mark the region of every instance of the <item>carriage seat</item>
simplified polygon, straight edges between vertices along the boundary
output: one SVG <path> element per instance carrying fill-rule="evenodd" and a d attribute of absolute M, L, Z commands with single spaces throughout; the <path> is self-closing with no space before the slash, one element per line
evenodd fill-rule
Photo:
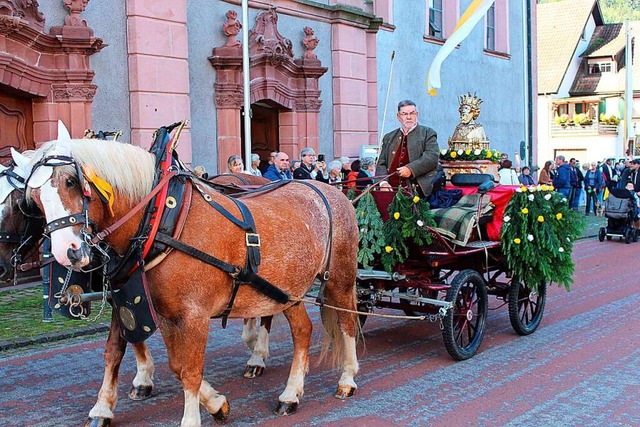
<path fill-rule="evenodd" d="M 486 223 L 491 221 L 493 217 L 492 211 L 494 206 L 490 201 L 490 197 L 479 194 L 469 194 L 464 196 L 453 206 L 449 208 L 433 209 L 434 219 L 436 223 L 435 230 L 440 234 L 455 244 L 466 246 L 470 239 L 475 228 L 480 224 Z M 480 202 L 480 215 L 478 215 L 478 206 Z"/>

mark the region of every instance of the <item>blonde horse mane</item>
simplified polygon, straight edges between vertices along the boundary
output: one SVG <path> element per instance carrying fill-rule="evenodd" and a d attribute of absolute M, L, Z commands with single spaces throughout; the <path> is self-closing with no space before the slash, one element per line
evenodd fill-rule
<path fill-rule="evenodd" d="M 115 190 L 128 197 L 135 203 L 142 199 L 151 191 L 155 172 L 153 155 L 142 148 L 134 145 L 117 141 L 88 139 L 73 139 L 60 143 L 69 147 L 73 158 L 82 166 L 89 165 L 98 176 L 111 184 Z"/>

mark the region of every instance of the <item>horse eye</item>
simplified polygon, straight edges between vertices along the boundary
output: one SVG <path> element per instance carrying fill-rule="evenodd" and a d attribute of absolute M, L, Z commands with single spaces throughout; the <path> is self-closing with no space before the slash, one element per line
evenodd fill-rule
<path fill-rule="evenodd" d="M 71 178 L 67 178 L 66 183 L 67 188 L 72 188 L 78 185 L 78 182 L 76 178 L 69 177 Z"/>

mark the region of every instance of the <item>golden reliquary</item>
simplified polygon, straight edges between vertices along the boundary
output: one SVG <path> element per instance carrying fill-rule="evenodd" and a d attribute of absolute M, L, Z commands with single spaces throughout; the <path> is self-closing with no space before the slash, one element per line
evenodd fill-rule
<path fill-rule="evenodd" d="M 459 97 L 460 101 L 459 111 L 460 115 L 460 122 L 456 127 L 452 135 L 448 140 L 448 146 L 450 150 L 463 150 L 472 149 L 470 150 L 483 149 L 487 150 L 490 148 L 489 141 L 486 136 L 483 126 L 475 121 L 480 113 L 480 105 L 483 101 L 474 94 L 468 93 Z"/>

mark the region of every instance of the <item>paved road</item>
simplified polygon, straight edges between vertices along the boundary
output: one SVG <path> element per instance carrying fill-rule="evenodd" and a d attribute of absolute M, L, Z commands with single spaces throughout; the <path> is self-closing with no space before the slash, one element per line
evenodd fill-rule
<path fill-rule="evenodd" d="M 408 321 L 370 318 L 365 327 L 365 345 L 360 347 L 361 372 L 357 378 L 360 389 L 351 400 L 340 401 L 331 397 L 339 375 L 323 366 L 312 365 L 306 383 L 306 393 L 297 414 L 279 419 L 270 412 L 284 386 L 290 355 L 290 341 L 284 319 L 275 324 L 270 358 L 265 376 L 254 380 L 242 379 L 241 373 L 248 354 L 240 339 L 240 322 L 233 322 L 227 330 L 221 330 L 218 322 L 212 322 L 205 374 L 217 389 L 228 396 L 232 406 L 231 423 L 238 425 L 262 424 L 275 426 L 345 424 L 360 426 L 417 425 L 445 426 L 633 426 L 640 425 L 640 296 L 637 273 L 639 243 L 627 245 L 618 241 L 600 243 L 593 238 L 576 243 L 574 258 L 577 265 L 573 290 L 569 293 L 555 287 L 550 289 L 545 317 L 539 330 L 531 336 L 519 337 L 511 330 L 505 306 L 490 312 L 485 339 L 478 355 L 465 362 L 452 362 L 444 348 L 438 328 L 431 324 Z M 0 359 L 0 426 L 81 425 L 94 402 L 101 379 L 103 337 L 91 338 L 84 337 L 83 341 L 27 351 Z M 160 337 L 155 335 L 149 340 L 157 365 L 155 396 L 144 402 L 133 402 L 125 397 L 134 374 L 134 358 L 128 353 L 123 365 L 115 426 L 178 426 L 180 421 L 183 397 L 181 389 L 168 370 Z M 312 363 L 317 360 L 319 332 L 314 341 Z M 317 310 L 311 309 L 317 331 L 320 327 Z M 204 426 L 212 420 L 203 413 Z"/>

